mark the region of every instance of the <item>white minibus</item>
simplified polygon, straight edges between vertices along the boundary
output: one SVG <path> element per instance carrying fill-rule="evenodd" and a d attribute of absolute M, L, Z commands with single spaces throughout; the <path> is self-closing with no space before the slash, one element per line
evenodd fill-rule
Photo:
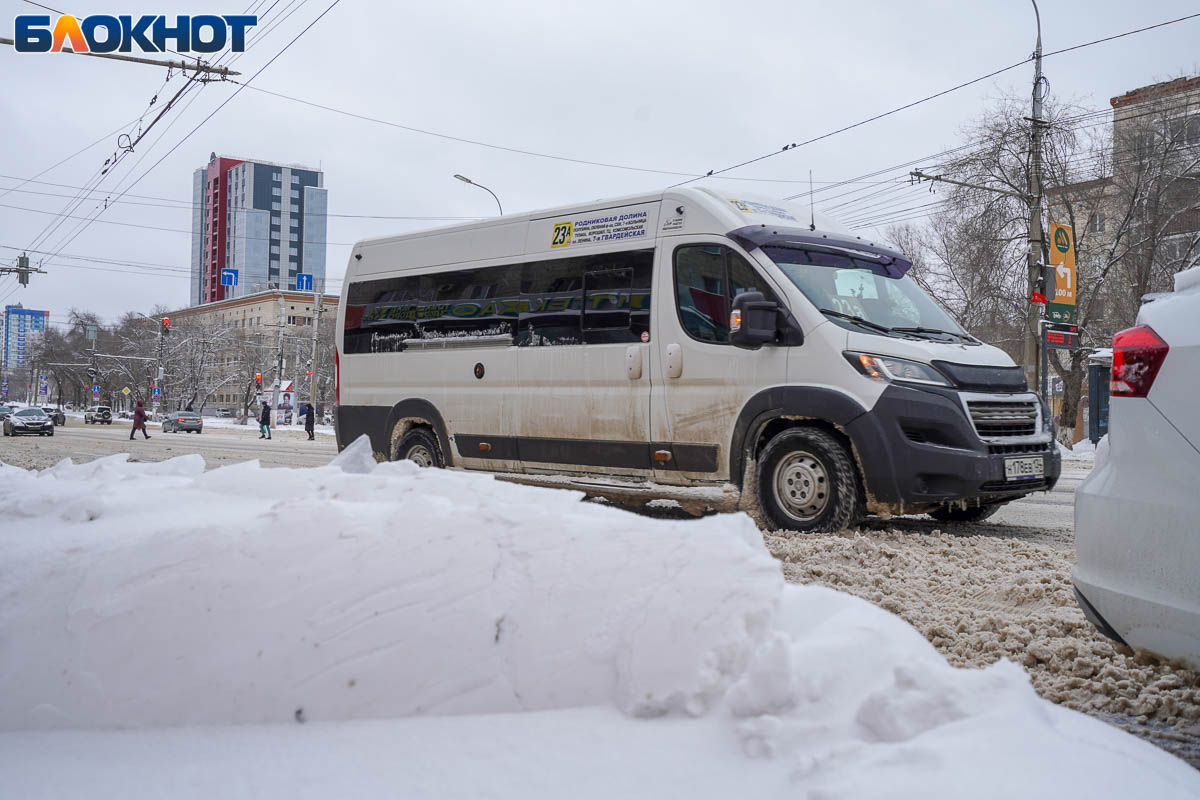
<path fill-rule="evenodd" d="M 351 254 L 337 317 L 337 428 L 339 448 L 366 434 L 379 459 L 409 459 L 423 466 L 490 471 L 521 482 L 576 488 L 626 505 L 673 498 L 689 511 L 750 509 L 772 528 L 825 532 L 851 526 L 865 516 L 928 513 L 941 520 L 979 521 L 1013 498 L 1053 488 L 1061 469 L 1049 413 L 1007 354 L 967 333 L 906 274 L 912 264 L 901 253 L 862 239 L 829 220 L 778 201 L 684 186 L 648 195 L 596 202 L 357 243 Z"/>

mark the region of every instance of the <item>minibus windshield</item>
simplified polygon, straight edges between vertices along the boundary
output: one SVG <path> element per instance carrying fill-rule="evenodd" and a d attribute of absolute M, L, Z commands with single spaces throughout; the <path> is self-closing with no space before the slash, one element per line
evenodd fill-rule
<path fill-rule="evenodd" d="M 810 302 L 829 317 L 847 326 L 882 334 L 914 335 L 937 339 L 974 340 L 906 274 L 894 278 L 879 262 L 848 253 L 789 246 L 766 246 L 765 252 Z"/>

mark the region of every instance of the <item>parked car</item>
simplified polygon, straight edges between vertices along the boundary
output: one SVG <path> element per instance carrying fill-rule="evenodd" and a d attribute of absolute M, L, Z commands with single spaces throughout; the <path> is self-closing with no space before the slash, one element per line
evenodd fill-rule
<path fill-rule="evenodd" d="M 0 406 L 0 421 L 5 419 L 20 407 L 15 404 L 4 404 Z"/>
<path fill-rule="evenodd" d="M 197 412 L 183 411 L 168 413 L 162 423 L 163 432 L 172 432 L 176 433 L 181 431 L 202 433 L 203 423 L 201 416 Z"/>
<path fill-rule="evenodd" d="M 112 424 L 113 419 L 111 408 L 107 406 L 92 406 L 85 411 L 84 420 L 85 424 Z"/>
<path fill-rule="evenodd" d="M 53 407 L 42 407 L 42 409 L 51 419 L 56 427 L 59 426 L 64 426 L 66 423 L 66 419 L 65 412 L 61 409 L 57 409 Z"/>
<path fill-rule="evenodd" d="M 13 436 L 25 434 L 33 434 L 53 436 L 54 432 L 54 424 L 48 415 L 40 408 L 31 407 L 18 410 L 3 420 L 3 436 Z"/>
<path fill-rule="evenodd" d="M 234 409 L 230 408 L 217 408 L 216 411 L 216 416 L 224 418 L 234 417 L 235 413 Z"/>
<path fill-rule="evenodd" d="M 1076 597 L 1086 617 L 1105 635 L 1121 643 L 1171 659 L 1181 659 L 1193 669 L 1200 669 L 1200 538 L 1197 534 L 1200 505 L 1197 478 L 1200 474 L 1200 416 L 1196 402 L 1200 392 L 1200 294 L 1200 266 L 1176 275 L 1175 292 L 1143 304 L 1134 327 L 1116 334 L 1113 343 L 1109 431 L 1097 451 L 1094 470 L 1076 491 L 1075 514 L 1076 565 L 1072 573 Z"/>

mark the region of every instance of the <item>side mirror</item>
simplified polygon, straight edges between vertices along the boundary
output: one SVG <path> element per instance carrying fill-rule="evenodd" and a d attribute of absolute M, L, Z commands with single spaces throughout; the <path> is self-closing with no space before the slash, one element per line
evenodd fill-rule
<path fill-rule="evenodd" d="M 730 342 L 736 346 L 747 349 L 758 349 L 762 344 L 775 341 L 779 308 L 776 303 L 765 300 L 762 293 L 752 291 L 739 294 L 734 298 L 730 319 Z"/>

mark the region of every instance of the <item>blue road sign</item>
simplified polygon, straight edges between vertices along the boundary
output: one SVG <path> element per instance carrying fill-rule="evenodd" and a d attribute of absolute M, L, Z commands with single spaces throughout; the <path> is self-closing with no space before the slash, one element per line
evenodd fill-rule
<path fill-rule="evenodd" d="M 161 391 L 160 387 L 155 386 L 157 387 L 153 387 L 153 397 L 157 398 L 161 396 Z"/>
<path fill-rule="evenodd" d="M 98 399 L 100 395 L 100 385 L 93 385 L 92 392 L 94 399 Z"/>
<path fill-rule="evenodd" d="M 222 269 L 220 275 L 220 283 L 224 286 L 234 286 L 238 285 L 239 272 L 235 269 Z"/>
<path fill-rule="evenodd" d="M 312 274 L 298 273 L 296 276 L 296 289 L 299 291 L 312 291 L 313 287 L 313 278 Z"/>

